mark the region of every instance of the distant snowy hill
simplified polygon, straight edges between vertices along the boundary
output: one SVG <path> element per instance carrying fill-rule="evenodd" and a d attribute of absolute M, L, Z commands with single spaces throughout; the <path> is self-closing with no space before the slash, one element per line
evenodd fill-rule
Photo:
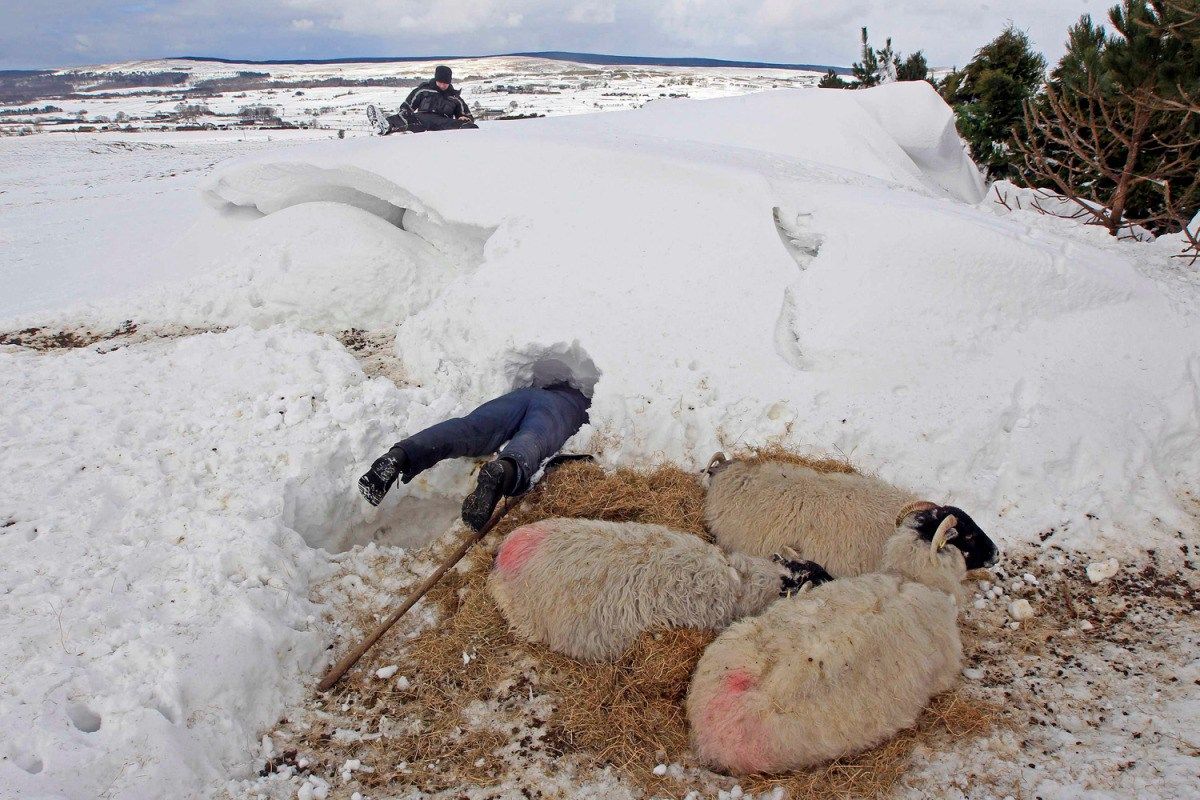
<path fill-rule="evenodd" d="M 169 57 L 0 77 L 0 133 L 193 129 L 197 128 L 296 127 L 351 130 L 364 129 L 364 109 L 369 102 L 391 110 L 399 106 L 413 86 L 430 77 L 438 59 L 248 62 Z M 713 98 L 766 89 L 815 86 L 825 68 L 694 59 L 650 59 L 581 55 L 582 61 L 571 60 L 572 53 L 459 58 L 451 60 L 457 83 L 478 118 L 495 118 L 550 115 L 636 108 L 660 98 Z M 242 120 L 242 109 L 266 109 L 271 118 Z"/>

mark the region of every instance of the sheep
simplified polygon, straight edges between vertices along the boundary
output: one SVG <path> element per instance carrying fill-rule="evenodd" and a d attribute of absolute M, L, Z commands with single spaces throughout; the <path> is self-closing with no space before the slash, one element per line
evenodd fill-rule
<path fill-rule="evenodd" d="M 555 518 L 517 528 L 500 544 L 486 586 L 515 634 L 582 661 L 611 661 L 627 650 L 641 632 L 660 626 L 720 630 L 737 618 L 759 612 L 782 593 L 799 587 L 784 564 L 740 554 L 727 554 L 698 537 L 657 525 L 580 519 Z"/>
<path fill-rule="evenodd" d="M 791 548 L 803 559 L 817 562 L 836 577 L 854 576 L 880 569 L 885 544 L 895 529 L 894 522 L 898 511 L 920 500 L 913 494 L 872 477 L 856 474 L 822 473 L 805 466 L 783 462 L 751 462 L 729 461 L 720 452 L 714 456 L 706 472 L 705 520 L 717 544 L 725 549 L 762 557 Z M 956 508 L 960 521 L 960 533 L 966 536 L 969 517 Z M 967 567 L 974 569 L 984 565 L 970 560 Z M 971 533 L 979 529 L 970 521 Z"/>
<path fill-rule="evenodd" d="M 686 706 L 694 751 L 705 763 L 738 773 L 789 771 L 870 748 L 913 724 L 932 696 L 952 687 L 960 670 L 962 653 L 956 617 L 962 598 L 961 584 L 974 548 L 995 552 L 990 540 L 963 541 L 955 527 L 962 522 L 946 508 L 925 504 L 905 511 L 885 547 L 883 572 L 833 580 L 811 561 L 803 564 L 816 587 L 776 601 L 761 615 L 734 623 L 709 646 L 698 663 L 688 690 Z"/>

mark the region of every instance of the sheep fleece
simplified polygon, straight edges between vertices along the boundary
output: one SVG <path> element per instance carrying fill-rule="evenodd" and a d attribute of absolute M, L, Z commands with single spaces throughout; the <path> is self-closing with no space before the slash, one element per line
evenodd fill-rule
<path fill-rule="evenodd" d="M 591 661 L 612 660 L 624 652 L 641 632 L 655 628 L 678 627 L 719 630 L 741 616 L 757 613 L 778 597 L 783 570 L 769 561 L 736 554 L 728 555 L 698 537 L 656 525 L 575 519 L 548 519 L 515 530 L 500 544 L 487 588 L 515 633 L 526 640 L 545 643 L 551 648 L 578 659 Z"/>
<path fill-rule="evenodd" d="M 698 663 L 686 700 L 694 750 L 704 762 L 740 773 L 788 771 L 872 747 L 913 724 L 932 696 L 953 686 L 960 668 L 961 648 L 956 621 L 957 606 L 950 596 L 892 574 L 876 573 L 830 582 L 800 595 L 778 600 L 760 616 L 735 623 L 712 643 Z"/>
<path fill-rule="evenodd" d="M 711 476 L 705 503 L 705 519 L 718 544 L 725 549 L 765 558 L 790 546 L 804 559 L 818 562 L 834 577 L 856 576 L 879 569 L 885 543 L 895 530 L 896 514 L 916 496 L 870 476 L 819 472 L 805 466 L 782 462 L 747 463 L 734 461 Z"/>

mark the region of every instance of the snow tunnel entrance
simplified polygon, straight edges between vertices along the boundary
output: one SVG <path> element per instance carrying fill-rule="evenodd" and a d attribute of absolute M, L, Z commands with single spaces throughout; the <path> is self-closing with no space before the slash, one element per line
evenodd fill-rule
<path fill-rule="evenodd" d="M 591 399 L 602 372 L 578 341 L 567 343 L 556 343 L 548 345 L 532 345 L 513 352 L 505 359 L 505 374 L 513 389 L 530 387 L 539 388 L 564 383 L 571 385 Z"/>

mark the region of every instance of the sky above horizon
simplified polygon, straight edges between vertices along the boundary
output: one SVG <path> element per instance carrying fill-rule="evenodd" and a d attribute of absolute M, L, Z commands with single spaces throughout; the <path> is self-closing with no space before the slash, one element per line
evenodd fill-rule
<path fill-rule="evenodd" d="M 971 3 L 958 0 L 847 0 L 836 5 L 784 0 L 566 0 L 256 0 L 144 0 L 137 2 L 82 0 L 0 0 L 0 69 L 51 68 L 187 55 L 250 59 L 308 59 L 395 56 L 477 55 L 550 50 L 667 57 L 674 56 L 846 66 L 859 58 L 859 28 L 866 24 L 877 47 L 889 36 L 903 54 L 922 49 L 933 66 L 961 65 L 1010 22 L 1027 33 L 1052 64 L 1061 55 L 1067 27 L 1086 12 L 1103 21 L 1114 0 L 1015 0 Z"/>

